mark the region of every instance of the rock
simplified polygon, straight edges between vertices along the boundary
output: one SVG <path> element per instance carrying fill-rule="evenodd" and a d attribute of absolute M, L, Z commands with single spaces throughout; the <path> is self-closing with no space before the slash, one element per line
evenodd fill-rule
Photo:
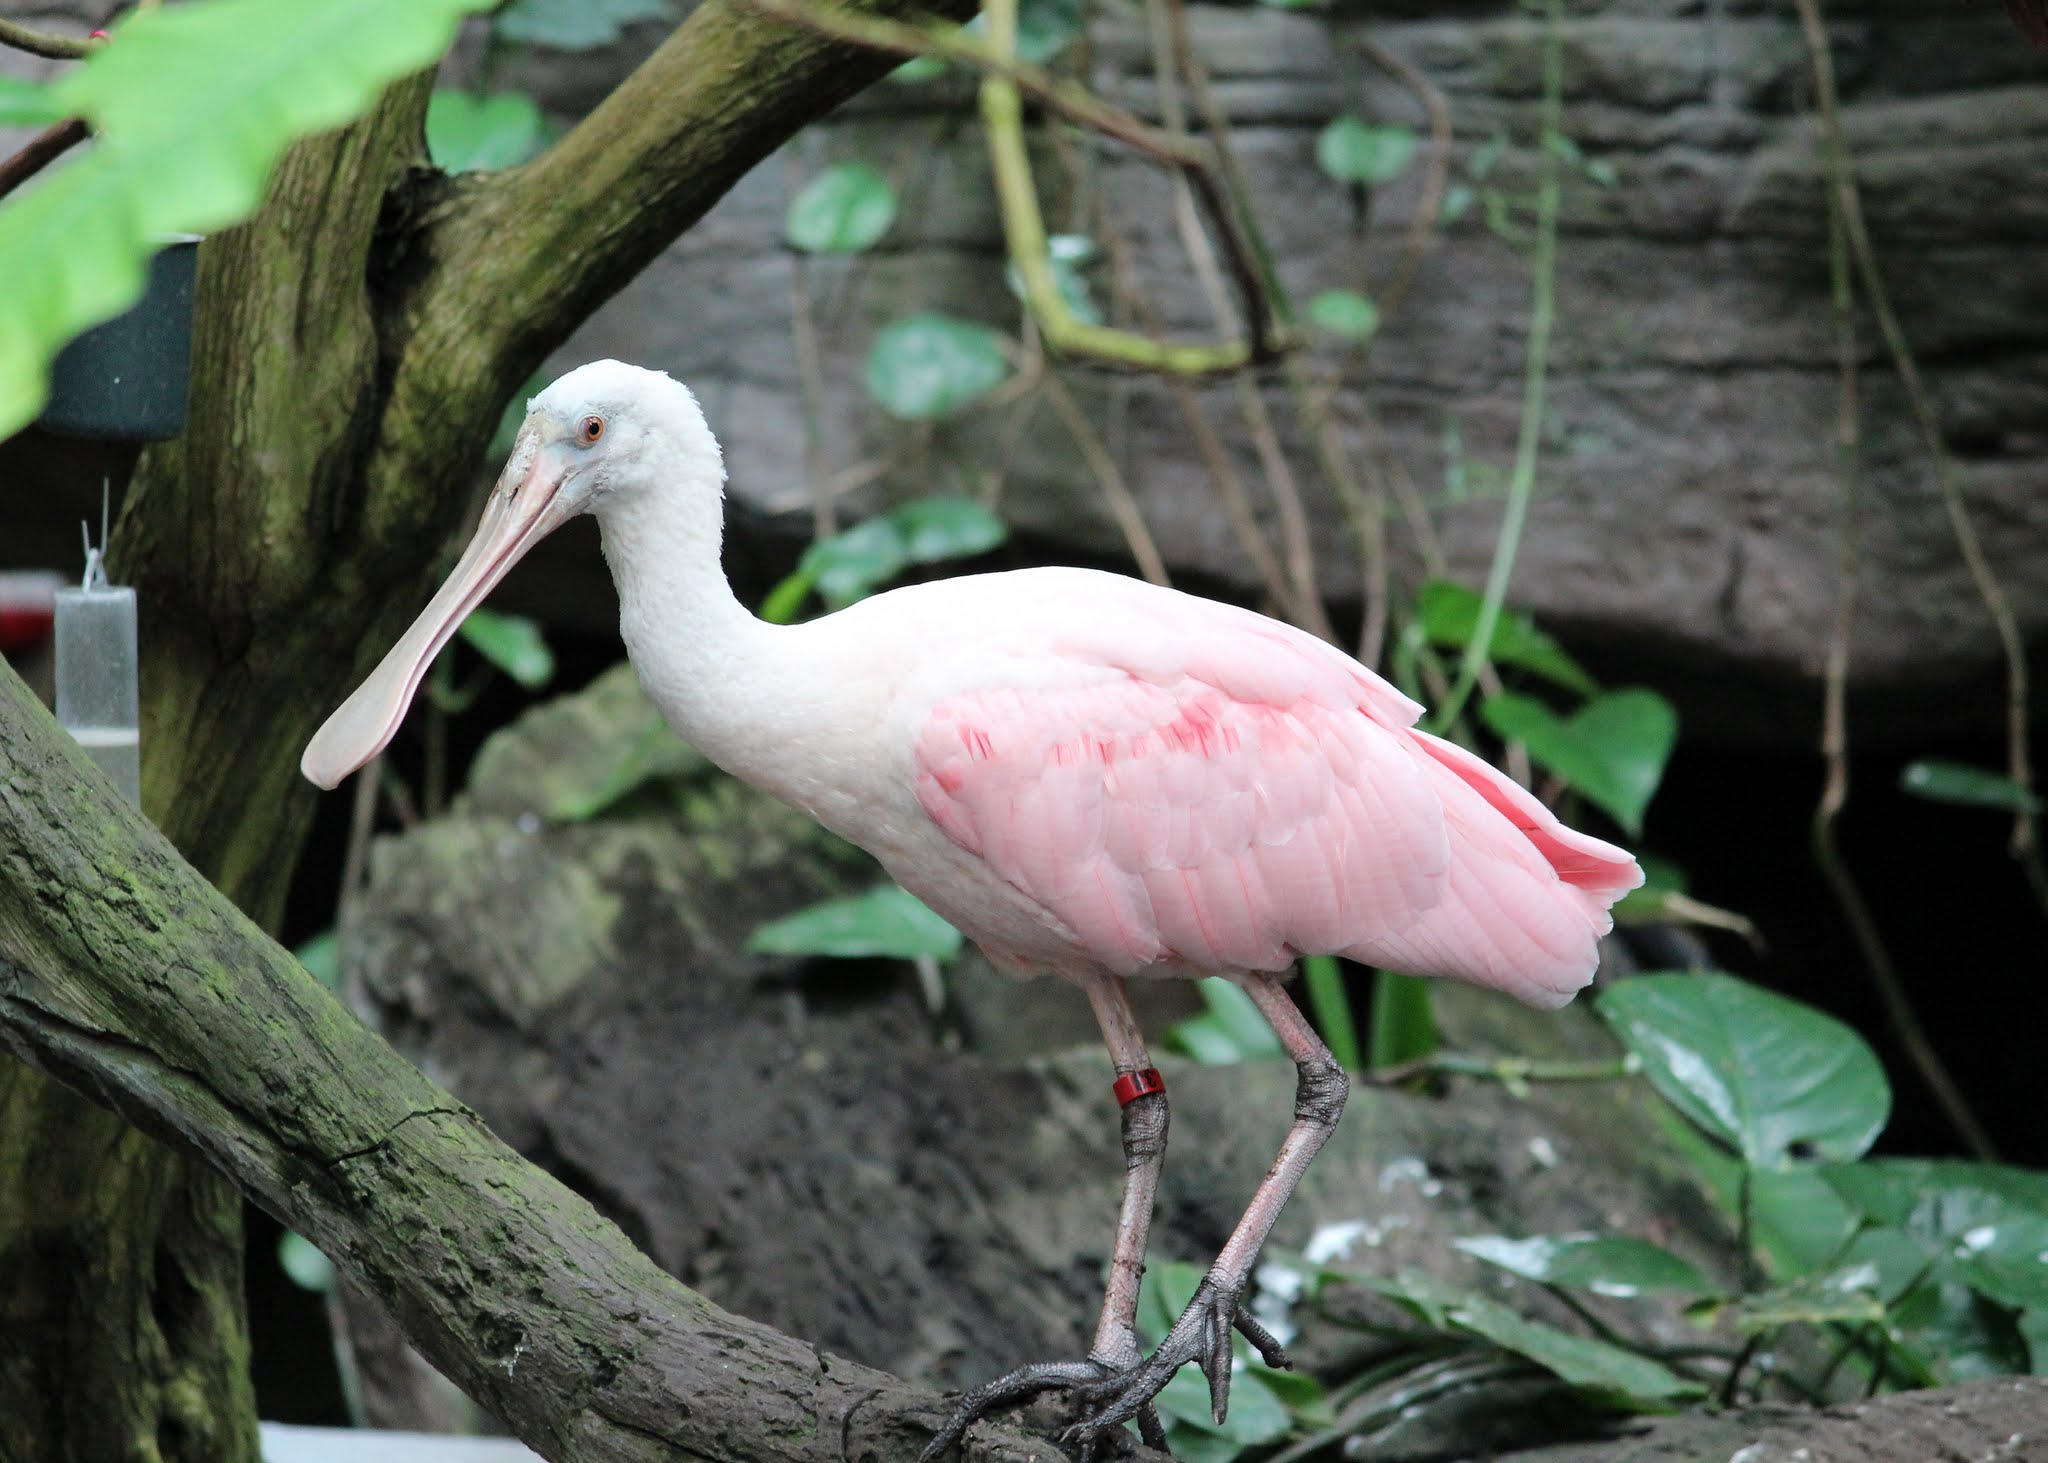
<path fill-rule="evenodd" d="M 1565 186 L 1545 458 L 1511 596 L 1584 645 L 1627 647 L 1627 674 L 1659 677 L 1686 700 L 1690 729 L 1810 745 L 1812 716 L 1772 703 L 1770 691 L 1808 692 L 1819 675 L 1836 571 L 1835 360 L 1809 62 L 1789 6 L 1617 0 L 1567 20 L 1564 131 L 1616 173 L 1613 187 L 1574 174 Z M 554 357 L 551 370 L 607 353 L 666 368 L 697 387 L 726 446 L 738 500 L 805 530 L 806 464 L 791 310 L 796 259 L 775 247 L 790 190 L 829 159 L 861 157 L 897 175 L 906 199 L 898 225 L 871 257 L 807 267 L 822 344 L 822 459 L 830 473 L 881 466 L 850 508 L 936 491 L 995 493 L 1013 522 L 1063 557 L 1122 555 L 1099 488 L 1058 417 L 1026 399 L 922 432 L 891 423 L 864 399 L 861 361 L 878 324 L 915 307 L 939 307 L 1013 328 L 1016 312 L 994 261 L 1000 235 L 965 84 L 883 84 L 761 166 Z M 2048 460 L 2048 298 L 2035 248 L 2048 226 L 2048 106 L 2038 66 L 1996 7 L 1865 0 L 1828 7 L 1870 226 L 1967 498 L 2027 632 L 2048 627 L 2048 500 L 2034 490 Z M 1420 168 L 1375 195 L 1361 233 L 1353 201 L 1314 169 L 1315 133 L 1340 111 L 1416 126 L 1418 102 L 1347 46 L 1365 35 L 1416 66 L 1445 96 L 1455 134 L 1454 181 L 1492 136 L 1511 139 L 1490 184 L 1525 192 L 1534 176 L 1541 26 L 1520 4 L 1495 0 L 1448 14 L 1424 4 L 1337 22 L 1269 7 L 1190 6 L 1189 16 L 1283 272 L 1296 297 L 1364 278 L 1385 287 L 1422 188 Z M 1442 230 L 1371 354 L 1372 401 L 1384 441 L 1366 438 L 1356 389 L 1335 399 L 1347 442 L 1416 484 L 1454 576 L 1476 584 L 1492 559 L 1519 410 L 1531 285 L 1524 249 L 1490 232 L 1477 210 Z M 1891 723 L 1997 725 L 1998 700 L 1908 695 L 1986 672 L 1996 646 L 1941 509 L 1912 416 L 1865 321 L 1864 594 L 1851 674 Z M 1254 599 L 1261 586 L 1226 525 L 1182 417 L 1164 385 L 1068 371 L 1176 571 Z M 1174 230 L 1165 180 L 1116 148 L 1041 157 L 1040 187 L 1054 222 L 1112 207 L 1134 285 L 1176 330 L 1213 330 Z M 1358 602 L 1356 550 L 1282 387 L 1265 389 L 1307 505 L 1323 592 Z M 573 115 L 656 38 L 636 31 L 633 42 L 590 57 L 515 57 L 500 74 Z M 1157 107 L 1141 16 L 1112 7 L 1095 13 L 1093 82 L 1127 106 Z M 1264 478 L 1227 386 L 1198 393 L 1268 519 Z M 1420 544 L 1394 513 L 1392 567 L 1403 594 L 1426 575 Z M 1308 360 L 1318 377 L 1348 365 L 1326 342 Z"/>
<path fill-rule="evenodd" d="M 561 823 L 540 810 L 580 801 L 645 735 L 647 709 L 624 668 L 494 737 L 455 812 L 375 845 L 370 889 L 345 937 L 344 970 L 357 1009 L 528 1155 L 580 1189 L 668 1269 L 722 1304 L 856 1359 L 949 1387 L 982 1380 L 1026 1359 L 1079 1354 L 1091 1330 L 1123 1172 L 1106 1058 L 1093 1040 L 1020 1053 L 1036 1001 L 1071 1016 L 1086 1003 L 1058 983 L 1023 986 L 990 1049 L 946 1050 L 907 972 L 875 962 L 797 965 L 744 952 L 753 927 L 827 893 L 863 886 L 874 874 L 795 812 L 680 756 L 637 780 L 598 817 Z M 1638 1083 L 1570 1084 L 1517 1097 L 1495 1083 L 1467 1083 L 1436 1096 L 1361 1088 L 1275 1235 L 1275 1252 L 1348 1231 L 1355 1264 L 1378 1275 L 1416 1267 L 1569 1323 L 1541 1293 L 1487 1273 L 1450 1243 L 1459 1236 L 1596 1230 L 1658 1238 L 1712 1273 L 1729 1255 L 1727 1234 L 1658 1125 L 1654 1101 Z M 1284 1062 L 1204 1068 L 1161 1057 L 1175 1106 L 1153 1258 L 1207 1263 L 1265 1170 L 1294 1106 L 1294 1073 Z M 1613 1051 L 1584 1008 L 1544 1017 L 1477 991 L 1446 989 L 1438 1014 L 1460 1047 L 1548 1057 Z M 1388 1346 L 1386 1338 L 1299 1313 L 1298 1356 L 1311 1370 Z M 1666 1341 L 1697 1334 L 1672 1307 L 1596 1305 L 1622 1329 Z M 1462 1391 L 1476 1422 L 1509 1415 L 1527 1440 L 1527 1380 L 1505 1393 Z M 369 1387 L 371 1417 L 389 1424 L 418 1420 L 416 1386 Z M 1333 1289 L 1331 1313 L 1362 1315 L 1362 1292 Z M 531 799 L 525 778 L 547 769 Z"/>

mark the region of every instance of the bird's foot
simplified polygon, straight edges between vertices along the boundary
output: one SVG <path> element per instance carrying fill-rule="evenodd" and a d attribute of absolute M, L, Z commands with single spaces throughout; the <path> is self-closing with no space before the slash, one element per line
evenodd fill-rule
<path fill-rule="evenodd" d="M 1082 1387 L 1082 1395 L 1096 1408 L 1067 1434 L 1088 1449 L 1129 1419 L 1156 1415 L 1154 1400 L 1184 1363 L 1195 1362 L 1207 1378 L 1213 1415 L 1219 1425 L 1227 1414 L 1231 1371 L 1233 1330 L 1242 1333 L 1269 1367 L 1289 1369 L 1292 1364 L 1276 1339 L 1240 1308 L 1243 1284 L 1225 1285 L 1213 1272 L 1203 1280 L 1191 1302 L 1154 1353 L 1138 1365 Z"/>
<path fill-rule="evenodd" d="M 963 1438 L 969 1427 L 994 1410 L 1015 1405 L 1047 1391 L 1066 1389 L 1092 1403 L 1101 1388 L 1113 1391 L 1137 1366 L 1137 1352 L 1134 1340 L 1127 1359 L 1108 1360 L 1095 1355 L 1083 1361 L 1038 1363 L 1022 1366 L 965 1394 L 958 1405 L 921 1454 L 919 1463 L 935 1463 Z M 1148 1395 L 1123 1416 L 1136 1418 L 1143 1440 L 1152 1447 L 1165 1449 L 1165 1433 L 1157 1412 Z M 1093 1435 L 1081 1439 L 1081 1463 L 1092 1463 L 1104 1440 L 1100 1429 Z"/>

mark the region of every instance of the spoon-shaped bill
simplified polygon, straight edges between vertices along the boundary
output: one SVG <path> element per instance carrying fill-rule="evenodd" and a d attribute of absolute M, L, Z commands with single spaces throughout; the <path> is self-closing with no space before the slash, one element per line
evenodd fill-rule
<path fill-rule="evenodd" d="M 428 667 L 469 613 L 533 545 L 573 514 L 573 508 L 564 500 L 562 464 L 550 453 L 522 441 L 492 492 L 475 535 L 452 573 L 414 623 L 351 696 L 328 719 L 310 741 L 301 759 L 301 774 L 322 788 L 331 788 L 380 753 L 393 738 Z"/>

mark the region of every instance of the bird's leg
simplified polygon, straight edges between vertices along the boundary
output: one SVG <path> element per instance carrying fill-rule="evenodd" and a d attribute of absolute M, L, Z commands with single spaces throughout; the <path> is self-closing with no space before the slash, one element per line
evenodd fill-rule
<path fill-rule="evenodd" d="M 1122 1109 L 1122 1140 L 1126 1175 L 1106 1293 L 1092 1348 L 1084 1361 L 1037 1363 L 1019 1368 L 966 1394 L 922 1454 L 921 1463 L 931 1463 L 961 1438 L 971 1424 L 992 1410 L 1056 1388 L 1088 1389 L 1114 1381 L 1136 1367 L 1142 1359 L 1134 1324 L 1149 1230 L 1166 1145 L 1168 1112 L 1163 1084 L 1150 1059 L 1123 979 L 1099 974 L 1084 983 L 1117 1074 L 1114 1090 Z M 1146 1443 L 1163 1448 L 1164 1430 L 1149 1397 L 1125 1415 L 1136 1418 Z M 1084 1458 L 1093 1452 L 1094 1439 L 1084 1444 Z"/>
<path fill-rule="evenodd" d="M 1242 983 L 1298 1067 L 1295 1115 L 1275 1162 L 1189 1304 L 1154 1354 L 1138 1367 L 1086 1389 L 1099 1407 L 1075 1430 L 1085 1445 L 1147 1409 L 1181 1365 L 1193 1360 L 1208 1378 L 1213 1413 L 1219 1424 L 1227 1412 L 1233 1329 L 1245 1334 L 1269 1366 L 1287 1367 L 1287 1357 L 1275 1339 L 1239 1308 L 1247 1277 L 1279 1214 L 1341 1114 L 1349 1089 L 1348 1077 L 1275 977 L 1248 973 Z"/>

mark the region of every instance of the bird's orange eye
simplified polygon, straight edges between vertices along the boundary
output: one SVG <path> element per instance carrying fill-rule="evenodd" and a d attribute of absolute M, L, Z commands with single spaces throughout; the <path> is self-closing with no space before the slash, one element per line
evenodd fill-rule
<path fill-rule="evenodd" d="M 600 440 L 604 433 L 605 423 L 602 417 L 595 415 L 583 417 L 578 428 L 578 437 L 583 444 L 593 444 Z"/>

